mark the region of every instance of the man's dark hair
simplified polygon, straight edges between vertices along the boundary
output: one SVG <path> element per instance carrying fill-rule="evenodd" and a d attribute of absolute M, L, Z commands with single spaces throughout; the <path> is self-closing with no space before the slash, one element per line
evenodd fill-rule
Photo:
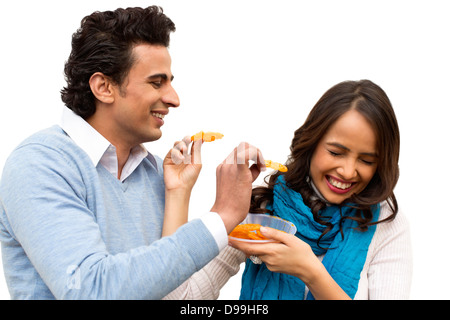
<path fill-rule="evenodd" d="M 138 44 L 146 43 L 168 47 L 170 40 L 170 33 L 175 31 L 175 25 L 163 12 L 162 8 L 155 6 L 151 6 L 147 8 L 136 8 L 118 9 L 114 11 L 96 12 L 84 18 L 79 29 L 72 36 L 72 50 L 64 69 L 67 86 L 61 90 L 61 97 L 66 106 L 85 119 L 93 115 L 96 111 L 95 98 L 90 88 L 89 81 L 91 76 L 96 72 L 100 72 L 111 79 L 114 83 L 120 86 L 126 77 L 134 62 L 132 52 L 133 47 Z"/>

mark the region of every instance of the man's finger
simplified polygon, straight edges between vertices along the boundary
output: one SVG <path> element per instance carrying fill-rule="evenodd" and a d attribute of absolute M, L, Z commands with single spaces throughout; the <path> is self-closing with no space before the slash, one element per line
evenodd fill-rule
<path fill-rule="evenodd" d="M 246 142 L 241 142 L 225 160 L 223 163 L 228 164 L 244 164 L 249 165 L 249 161 L 255 162 L 260 170 L 261 172 L 266 170 L 264 157 L 259 149 Z"/>

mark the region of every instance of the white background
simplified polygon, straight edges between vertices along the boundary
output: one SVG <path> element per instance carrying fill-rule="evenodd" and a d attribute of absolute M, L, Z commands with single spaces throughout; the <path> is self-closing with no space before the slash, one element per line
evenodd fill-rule
<path fill-rule="evenodd" d="M 170 51 L 173 61 L 174 85 L 181 99 L 181 106 L 166 117 L 161 140 L 147 145 L 150 151 L 163 157 L 175 141 L 200 130 L 223 132 L 225 139 L 203 146 L 203 170 L 192 194 L 190 214 L 193 219 L 211 208 L 215 194 L 215 168 L 240 141 L 247 141 L 259 147 L 266 158 L 281 162 L 286 160 L 294 130 L 301 126 L 313 105 L 328 88 L 343 80 L 371 79 L 385 90 L 393 103 L 401 130 L 401 177 L 395 191 L 399 201 L 410 222 L 414 256 L 414 272 L 411 299 L 450 299 L 449 248 L 450 217 L 448 185 L 450 178 L 449 126 L 447 121 L 450 86 L 449 11 L 447 1 L 382 0 L 298 1 L 241 1 L 126 1 L 39 1 L 5 1 L 0 8 L 0 67 L 0 169 L 15 146 L 32 133 L 58 122 L 62 105 L 59 92 L 64 85 L 63 66 L 70 52 L 71 35 L 77 29 L 82 18 L 96 10 L 111 10 L 119 7 L 161 5 L 178 29 L 172 36 Z M 240 287 L 240 274 L 228 281 L 221 294 L 220 299 L 238 299 Z M 10 299 L 1 269 L 0 299 Z"/>

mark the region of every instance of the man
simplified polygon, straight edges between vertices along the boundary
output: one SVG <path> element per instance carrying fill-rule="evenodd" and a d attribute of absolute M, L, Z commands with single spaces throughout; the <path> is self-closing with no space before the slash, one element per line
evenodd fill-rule
<path fill-rule="evenodd" d="M 28 138 L 13 151 L 6 164 L 0 185 L 0 236 L 6 280 L 12 299 L 161 299 L 213 259 L 227 244 L 227 235 L 248 213 L 252 182 L 263 167 L 264 161 L 258 149 L 243 143 L 218 167 L 216 199 L 211 211 L 162 237 L 164 212 L 172 217 L 180 210 L 187 210 L 186 204 L 201 167 L 199 163 L 201 142 L 194 143 L 189 154 L 187 141 L 178 142 L 163 160 L 150 154 L 141 144 L 159 139 L 165 116 L 181 103 L 172 85 L 171 60 L 168 52 L 169 34 L 175 30 L 173 22 L 158 7 L 119 9 L 113 12 L 97 12 L 83 19 L 81 27 L 73 36 L 71 54 L 65 68 L 67 85 L 62 91 L 62 99 L 66 105 L 61 124 L 42 131 Z M 248 167 L 249 160 L 256 160 L 256 165 Z"/>

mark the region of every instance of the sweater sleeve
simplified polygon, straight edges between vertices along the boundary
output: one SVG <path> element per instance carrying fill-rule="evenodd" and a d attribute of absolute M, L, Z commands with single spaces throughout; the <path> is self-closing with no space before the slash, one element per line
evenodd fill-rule
<path fill-rule="evenodd" d="M 56 299 L 160 299 L 176 288 L 195 272 L 199 270 L 218 254 L 219 250 L 213 237 L 199 218 L 184 225 L 171 236 L 160 239 L 147 246 L 140 246 L 123 253 L 110 254 L 99 229 L 95 215 L 86 204 L 86 199 L 89 195 L 84 186 L 91 182 L 83 180 L 86 176 L 58 150 L 36 144 L 20 148 L 11 155 L 5 167 L 0 190 L 2 205 L 8 233 L 13 241 L 8 242 L 12 247 L 4 249 L 8 255 L 5 260 L 12 262 L 10 266 L 4 266 L 10 276 L 9 283 L 13 285 L 19 281 L 23 281 L 25 271 L 31 277 L 30 281 L 36 283 L 43 281 Z M 34 286 L 29 283 L 24 290 L 33 290 Z"/>
<path fill-rule="evenodd" d="M 227 281 L 239 271 L 240 264 L 244 262 L 246 258 L 245 254 L 238 250 L 228 246 L 220 252 L 220 254 L 203 268 L 197 272 L 180 286 L 164 298 L 166 300 L 208 300 L 217 299 L 220 293 L 220 289 L 225 285 Z"/>
<path fill-rule="evenodd" d="M 412 276 L 412 252 L 410 236 L 409 223 L 400 209 L 396 217 L 392 222 L 380 223 L 377 227 L 376 236 L 373 240 L 373 248 L 369 267 L 367 275 L 368 283 L 368 299 L 372 300 L 381 299 L 387 300 L 396 299 L 408 299 L 410 292 Z M 380 219 L 387 217 L 391 212 L 388 206 L 385 202 L 382 207 L 382 215 Z"/>

